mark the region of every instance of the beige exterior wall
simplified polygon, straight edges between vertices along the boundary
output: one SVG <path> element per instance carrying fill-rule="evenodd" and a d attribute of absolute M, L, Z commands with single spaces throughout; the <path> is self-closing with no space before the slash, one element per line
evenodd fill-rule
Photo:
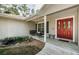
<path fill-rule="evenodd" d="M 8 27 L 7 20 L 1 19 L 0 20 L 0 39 L 8 36 Z"/>
<path fill-rule="evenodd" d="M 75 8 L 66 9 L 62 11 L 57 12 L 53 14 L 51 14 L 47 16 L 47 20 L 49 21 L 49 33 L 51 34 L 55 34 L 55 23 L 56 19 L 65 17 L 74 16 L 75 17 L 74 21 L 75 19 L 74 25 L 75 23 L 75 28 L 74 26 L 75 30 L 74 32 L 75 32 L 74 36 L 75 34 L 75 40 L 74 38 L 75 42 L 78 42 L 78 26 L 77 28 L 78 25 L 77 20 L 78 22 L 77 18 L 78 14 L 77 16 L 77 7 L 73 7 Z"/>
<path fill-rule="evenodd" d="M 35 24 L 37 24 L 33 21 L 28 22 L 25 24 L 28 24 L 29 32 L 31 30 L 35 30 Z"/>
<path fill-rule="evenodd" d="M 31 26 L 30 28 L 29 25 L 27 22 L 19 20 L 10 19 L 6 19 L 0 18 L 0 39 L 7 37 L 18 36 L 24 36 L 29 35 L 29 31 L 31 27 L 31 29 L 34 27 Z"/>
<path fill-rule="evenodd" d="M 8 20 L 8 36 L 25 36 L 29 34 L 29 27 L 27 23 L 23 21 L 12 20 Z"/>

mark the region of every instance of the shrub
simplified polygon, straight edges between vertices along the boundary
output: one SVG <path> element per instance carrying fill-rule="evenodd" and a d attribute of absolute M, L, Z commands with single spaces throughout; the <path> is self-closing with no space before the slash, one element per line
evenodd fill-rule
<path fill-rule="evenodd" d="M 8 37 L 4 39 L 2 44 L 7 45 L 14 44 L 18 42 L 20 43 L 24 41 L 28 41 L 31 42 L 33 38 L 29 36 L 18 36 L 16 37 Z"/>
<path fill-rule="evenodd" d="M 20 36 L 16 37 L 15 38 L 16 42 L 21 42 L 25 40 L 25 38 L 23 37 L 18 37 Z"/>
<path fill-rule="evenodd" d="M 26 38 L 27 41 L 31 42 L 33 39 L 32 37 L 28 36 Z"/>
<path fill-rule="evenodd" d="M 16 42 L 19 42 L 28 41 L 26 40 L 30 41 L 31 39 L 31 37 L 27 36 L 17 36 L 19 37 L 15 37 Z"/>
<path fill-rule="evenodd" d="M 11 13 L 10 11 L 4 11 L 4 13 L 8 14 L 12 14 Z"/>
<path fill-rule="evenodd" d="M 10 37 L 6 38 L 2 41 L 2 44 L 7 45 L 15 44 L 16 42 L 14 38 L 12 37 L 8 38 Z"/>

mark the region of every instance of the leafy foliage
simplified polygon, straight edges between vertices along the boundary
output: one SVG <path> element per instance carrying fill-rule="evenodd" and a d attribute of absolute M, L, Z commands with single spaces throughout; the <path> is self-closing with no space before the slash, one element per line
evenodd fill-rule
<path fill-rule="evenodd" d="M 28 8 L 26 4 L 0 4 L 0 13 L 4 13 L 13 14 L 26 16 L 26 13 Z"/>
<path fill-rule="evenodd" d="M 26 36 L 18 36 L 14 37 L 8 37 L 3 40 L 3 44 L 6 45 L 14 44 L 18 42 L 20 43 L 24 41 L 26 41 L 30 42 L 34 39 L 32 37 Z"/>

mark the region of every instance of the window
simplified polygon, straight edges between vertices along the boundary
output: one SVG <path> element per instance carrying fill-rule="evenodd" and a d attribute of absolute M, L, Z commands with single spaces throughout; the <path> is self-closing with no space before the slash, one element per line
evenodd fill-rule
<path fill-rule="evenodd" d="M 44 32 L 44 23 L 39 23 L 38 26 L 38 32 Z M 47 33 L 49 33 L 49 22 L 47 22 L 47 28 L 46 26 L 47 30 Z"/>
<path fill-rule="evenodd" d="M 41 26 L 41 32 L 44 32 L 44 23 L 42 23 Z"/>
<path fill-rule="evenodd" d="M 49 33 L 49 22 L 47 22 L 47 33 Z"/>
<path fill-rule="evenodd" d="M 41 32 L 41 24 L 38 24 L 38 32 Z"/>
<path fill-rule="evenodd" d="M 38 32 L 44 32 L 44 23 L 40 23 L 39 25 L 38 23 Z"/>
<path fill-rule="evenodd" d="M 37 24 L 35 24 L 35 29 L 37 32 Z"/>

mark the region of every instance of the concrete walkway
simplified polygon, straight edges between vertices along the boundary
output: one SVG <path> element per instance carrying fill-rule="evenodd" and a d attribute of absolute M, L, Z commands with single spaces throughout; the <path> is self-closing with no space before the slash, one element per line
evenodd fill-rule
<path fill-rule="evenodd" d="M 51 39 L 47 38 L 46 41 L 45 47 L 36 55 L 77 55 L 78 54 L 79 56 L 79 46 L 78 46 L 75 44 L 70 42 L 66 42 L 59 40 L 55 39 Z M 35 36 L 32 37 L 36 39 L 38 40 L 43 41 L 44 41 L 44 38 Z"/>
<path fill-rule="evenodd" d="M 45 46 L 37 55 L 77 55 L 78 53 L 74 50 L 65 49 L 61 47 L 54 45 L 55 44 L 46 43 Z"/>

